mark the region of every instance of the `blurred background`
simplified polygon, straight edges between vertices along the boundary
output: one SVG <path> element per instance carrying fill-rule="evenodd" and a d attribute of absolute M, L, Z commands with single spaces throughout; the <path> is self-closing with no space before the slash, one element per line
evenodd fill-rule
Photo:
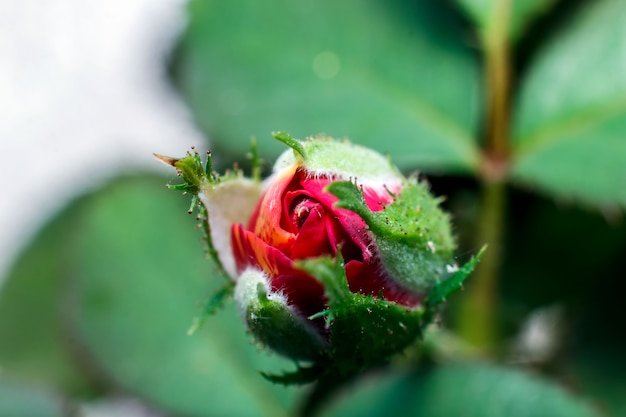
<path fill-rule="evenodd" d="M 219 171 L 238 161 L 246 170 L 250 139 L 256 137 L 266 173 L 283 146 L 271 138 L 271 131 L 284 130 L 299 138 L 321 133 L 344 137 L 386 153 L 407 173 L 419 171 L 453 216 L 461 263 L 487 242 L 491 256 L 464 291 L 450 298 L 439 330 L 428 344 L 439 367 L 427 374 L 408 375 L 420 363 L 412 353 L 348 391 L 323 415 L 520 415 L 626 415 L 626 323 L 621 299 L 626 289 L 626 226 L 623 220 L 626 192 L 626 13 L 622 0 L 572 1 L 360 1 L 218 2 L 210 0 L 40 1 L 0 1 L 0 170 L 6 190 L 0 200 L 0 416 L 291 416 L 308 390 L 271 385 L 256 372 L 292 370 L 294 365 L 253 345 L 230 304 L 192 337 L 185 334 L 220 281 L 205 254 L 195 219 L 186 214 L 189 201 L 163 186 L 177 176 L 152 158 L 152 152 L 181 157 L 191 146 L 212 151 Z M 503 93 L 504 135 L 492 127 L 494 92 Z M 476 386 L 463 394 L 451 387 Z M 478 304 L 485 311 L 472 315 Z"/>

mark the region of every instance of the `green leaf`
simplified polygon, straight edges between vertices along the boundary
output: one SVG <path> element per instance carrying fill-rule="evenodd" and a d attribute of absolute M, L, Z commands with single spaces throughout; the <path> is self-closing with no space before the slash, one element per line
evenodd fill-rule
<path fill-rule="evenodd" d="M 507 22 L 507 35 L 510 40 L 514 41 L 520 38 L 524 31 L 532 21 L 532 20 L 548 10 L 557 0 L 456 0 L 462 7 L 478 27 L 482 35 L 489 37 L 493 32 L 493 26 L 499 24 L 504 20 Z M 503 3 L 505 7 L 504 10 L 508 17 L 499 15 L 497 10 Z"/>
<path fill-rule="evenodd" d="M 516 40 L 521 37 L 523 33 L 531 23 L 535 19 L 546 13 L 556 4 L 558 0 L 510 0 L 512 4 L 511 18 L 509 30 L 510 36 L 512 40 Z"/>
<path fill-rule="evenodd" d="M 392 415 L 398 417 L 448 417 L 452 416 L 475 417 L 590 417 L 597 416 L 585 402 L 567 393 L 560 388 L 546 381 L 519 371 L 480 364 L 453 364 L 413 373 L 393 374 L 369 380 L 356 387 L 349 394 L 333 404 L 321 415 L 325 417 L 344 416 L 371 416 Z"/>
<path fill-rule="evenodd" d="M 591 394 L 601 406 L 606 415 L 617 417 L 626 415 L 626 398 L 623 394 L 626 375 L 626 364 L 623 359 L 624 344 L 617 342 L 613 338 L 602 348 L 591 349 L 587 347 L 582 351 L 576 352 L 570 372 L 576 375 L 576 380 L 580 382 L 580 388 Z M 595 340 L 590 344 L 596 344 Z"/>
<path fill-rule="evenodd" d="M 477 169 L 478 155 L 475 140 L 479 114 L 479 73 L 476 57 L 468 46 L 460 26 L 440 2 L 318 1 L 260 2 L 251 0 L 225 1 L 194 0 L 190 4 L 190 22 L 179 51 L 178 82 L 200 125 L 214 139 L 217 146 L 239 155 L 247 151 L 250 136 L 258 137 L 265 159 L 274 159 L 282 150 L 281 145 L 271 139 L 270 132 L 280 129 L 300 138 L 324 132 L 335 137 L 349 136 L 353 141 L 390 154 L 398 166 L 436 170 L 444 169 L 468 172 Z"/>
<path fill-rule="evenodd" d="M 578 14 L 562 32 L 549 42 L 537 57 L 521 85 L 521 94 L 516 107 L 513 149 L 514 157 L 512 176 L 514 180 L 537 187 L 551 193 L 598 205 L 626 205 L 626 102 L 626 9 L 622 0 L 599 0 L 583 3 Z"/>
<path fill-rule="evenodd" d="M 194 227 L 194 218 L 185 213 L 185 205 L 180 196 L 165 189 L 161 182 L 136 179 L 121 180 L 94 196 L 84 208 L 74 229 L 76 234 L 72 243 L 73 292 L 69 298 L 72 302 L 68 319 L 77 337 L 99 369 L 115 383 L 176 415 L 195 416 L 233 415 L 238 416 L 285 416 L 294 390 L 271 386 L 258 374 L 258 370 L 288 369 L 294 366 L 261 352 L 251 343 L 241 319 L 231 304 L 208 320 L 192 337 L 185 334 L 204 300 L 223 283 L 213 264 L 205 258 L 200 240 L 201 232 Z"/>
<path fill-rule="evenodd" d="M 31 386 L 8 379 L 4 377 L 0 379 L 0 417 L 59 417 L 66 416 L 62 400 L 53 394 L 38 387 Z"/>
<path fill-rule="evenodd" d="M 60 313 L 64 308 L 63 290 L 65 286 L 67 273 L 66 264 L 67 255 L 63 244 L 72 229 L 77 210 L 74 206 L 53 220 L 41 230 L 32 243 L 21 252 L 0 291 L 0 368 L 2 376 L 19 378 L 36 383 L 51 386 L 69 395 L 84 395 L 92 393 L 94 389 L 81 372 L 70 353 L 68 340 Z"/>

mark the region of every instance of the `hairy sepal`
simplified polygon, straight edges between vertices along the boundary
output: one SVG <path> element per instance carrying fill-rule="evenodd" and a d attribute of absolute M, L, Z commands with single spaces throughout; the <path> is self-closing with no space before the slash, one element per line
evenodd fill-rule
<path fill-rule="evenodd" d="M 277 292 L 271 292 L 267 275 L 263 272 L 249 267 L 238 278 L 235 289 L 235 301 L 249 329 L 259 343 L 283 355 L 297 361 L 303 361 L 318 362 L 323 361 L 327 354 L 327 346 L 317 326 L 307 318 L 302 315 L 288 304 L 285 296 Z"/>
<path fill-rule="evenodd" d="M 360 216 L 367 225 L 374 238 L 375 249 L 388 275 L 398 284 L 418 294 L 426 294 L 438 283 L 446 279 L 457 269 L 453 256 L 455 245 L 452 235 L 448 216 L 439 207 L 439 200 L 431 196 L 426 185 L 412 178 L 405 180 L 400 193 L 393 196 L 393 203 L 386 205 L 381 212 L 374 212 L 369 209 L 360 188 L 353 181 L 337 181 L 328 185 L 327 190 L 338 198 L 337 207 L 348 209 Z"/>
<path fill-rule="evenodd" d="M 192 204 L 189 211 L 190 214 L 201 201 L 198 218 L 205 231 L 209 253 L 215 262 L 220 272 L 234 280 L 237 275 L 234 259 L 231 248 L 231 235 L 230 230 L 233 224 L 246 224 L 253 210 L 263 191 L 262 185 L 258 178 L 252 179 L 245 178 L 240 170 L 236 169 L 228 172 L 224 175 L 220 175 L 212 171 L 211 153 L 207 153 L 206 163 L 203 163 L 199 154 L 194 148 L 184 157 L 179 159 L 153 154 L 157 159 L 175 168 L 184 182 L 180 184 L 168 184 L 168 188 L 192 194 Z M 252 165 L 258 165 L 258 160 L 254 159 Z"/>
<path fill-rule="evenodd" d="M 401 182 L 402 176 L 389 159 L 372 150 L 346 140 L 338 141 L 328 136 L 315 136 L 303 141 L 298 141 L 284 132 L 274 132 L 273 136 L 293 149 L 285 152 L 279 157 L 274 166 L 274 172 L 279 172 L 288 167 L 295 165 L 302 167 L 312 178 L 324 177 L 334 179 L 351 179 L 363 185 L 377 187 L 385 184 L 389 187 L 393 187 Z"/>
<path fill-rule="evenodd" d="M 230 178 L 226 178 L 218 183 L 205 182 L 200 188 L 199 197 L 208 212 L 208 218 L 210 233 L 210 240 L 222 266 L 226 272 L 232 279 L 236 279 L 237 273 L 232 249 L 231 236 L 231 229 L 234 224 L 246 224 L 257 202 L 262 196 L 262 187 L 260 183 L 239 175 Z"/>
<path fill-rule="evenodd" d="M 296 265 L 322 282 L 325 288 L 328 301 L 328 309 L 318 315 L 325 317 L 327 327 L 330 332 L 330 362 L 327 367 L 331 373 L 344 377 L 355 374 L 363 370 L 387 362 L 391 356 L 400 352 L 413 343 L 421 336 L 423 310 L 404 307 L 377 297 L 350 292 L 341 258 L 333 259 L 326 257 L 296 262 Z"/>

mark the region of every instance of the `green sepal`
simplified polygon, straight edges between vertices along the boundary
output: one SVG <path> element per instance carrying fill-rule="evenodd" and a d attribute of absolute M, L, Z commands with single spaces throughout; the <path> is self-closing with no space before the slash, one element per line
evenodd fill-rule
<path fill-rule="evenodd" d="M 175 163 L 175 167 L 180 171 L 184 180 L 190 187 L 190 192 L 197 194 L 198 191 L 203 183 L 207 182 L 207 176 L 200 157 L 198 153 L 194 152 Z"/>
<path fill-rule="evenodd" d="M 425 301 L 426 309 L 424 317 L 424 323 L 425 325 L 429 324 L 436 315 L 438 311 L 438 306 L 445 301 L 449 295 L 463 287 L 463 283 L 468 276 L 472 273 L 487 247 L 487 245 L 484 245 L 479 252 L 455 272 L 447 279 L 438 283 L 431 291 Z"/>
<path fill-rule="evenodd" d="M 215 184 L 219 183 L 220 179 L 218 175 L 212 172 L 212 156 L 208 151 L 206 161 L 203 165 L 200 155 L 192 146 L 192 150 L 187 152 L 186 156 L 182 158 L 174 158 L 161 155 L 154 153 L 155 158 L 166 164 L 176 168 L 179 177 L 182 177 L 184 183 L 180 184 L 167 184 L 168 189 L 178 191 L 185 193 L 190 193 L 192 197 L 188 213 L 192 215 L 194 208 L 198 209 L 197 219 L 199 223 L 199 227 L 203 232 L 203 238 L 207 246 L 207 253 L 214 262 L 218 269 L 218 273 L 222 275 L 227 276 L 223 269 L 217 253 L 212 243 L 211 238 L 210 226 L 208 222 L 208 213 L 206 209 L 202 204 L 198 196 L 202 189 L 210 184 Z M 189 331 L 195 331 L 194 324 Z"/>
<path fill-rule="evenodd" d="M 302 318 L 296 316 L 293 311 L 281 302 L 268 299 L 266 295 L 259 291 L 259 302 L 257 306 L 250 308 L 246 320 L 248 327 L 258 341 L 279 353 L 295 360 L 312 361 L 318 361 L 326 355 L 326 347 L 320 338 L 315 334 L 311 324 L 306 323 Z"/>
<path fill-rule="evenodd" d="M 207 253 L 216 264 L 219 275 L 234 277 L 234 265 L 224 265 L 219 255 L 219 246 L 216 242 L 216 237 L 223 235 L 223 230 L 213 230 L 212 220 L 218 210 L 223 220 L 229 220 L 228 226 L 232 223 L 245 223 L 248 219 L 256 202 L 262 193 L 260 174 L 261 165 L 255 140 L 251 139 L 251 157 L 253 180 L 245 178 L 242 172 L 236 165 L 232 170 L 228 170 L 222 175 L 212 171 L 212 153 L 208 151 L 205 163 L 203 163 L 199 153 L 192 147 L 185 157 L 179 159 L 156 154 L 155 158 L 166 164 L 176 168 L 178 174 L 185 182 L 181 184 L 167 184 L 168 188 L 186 193 L 190 193 L 192 197 L 189 211 L 190 215 L 197 207 L 199 228 L 203 230 L 207 246 Z M 232 218 L 234 214 L 240 215 L 236 219 Z"/>
<path fill-rule="evenodd" d="M 438 283 L 431 291 L 426 299 L 426 305 L 429 307 L 434 307 L 445 301 L 450 294 L 462 288 L 463 283 L 475 268 L 487 247 L 487 245 L 484 245 L 475 256 L 474 256 L 447 279 Z"/>
<path fill-rule="evenodd" d="M 259 153 L 256 138 L 252 137 L 251 140 L 251 149 L 249 154 L 249 158 L 251 163 L 251 176 L 253 180 L 260 183 L 262 180 L 261 174 L 262 170 L 262 161 L 259 155 Z"/>
<path fill-rule="evenodd" d="M 229 233 L 230 224 L 246 222 L 255 204 L 261 194 L 260 169 L 260 160 L 254 139 L 251 143 L 251 155 L 254 180 L 244 178 L 242 171 L 236 167 L 223 175 L 213 172 L 212 155 L 208 151 L 205 163 L 193 146 L 184 158 L 175 158 L 154 154 L 157 159 L 166 164 L 175 168 L 184 182 L 180 184 L 167 184 L 167 188 L 191 194 L 191 204 L 188 211 L 191 215 L 196 208 L 198 227 L 202 232 L 207 254 L 213 262 L 216 275 L 224 277 L 228 281 L 205 305 L 202 313 L 194 319 L 187 334 L 193 334 L 233 293 L 236 272 L 229 244 L 223 238 L 225 229 Z M 233 219 L 233 214 L 240 214 L 240 218 Z"/>
<path fill-rule="evenodd" d="M 331 137 L 321 135 L 308 138 L 303 141 L 296 140 L 287 133 L 283 132 L 278 132 L 273 134 L 275 138 L 289 146 L 295 152 L 285 151 L 277 160 L 273 170 L 278 171 L 283 168 L 292 166 L 296 164 L 300 166 L 312 177 L 325 176 L 332 178 L 357 179 L 362 182 L 367 182 L 379 184 L 400 182 L 403 177 L 389 159 L 372 150 L 350 142 L 346 139 L 342 140 L 336 140 Z"/>
<path fill-rule="evenodd" d="M 334 317 L 331 328 L 330 344 L 332 349 L 332 356 L 340 374 L 347 375 L 385 363 L 394 355 L 399 353 L 416 341 L 422 335 L 422 320 L 423 310 L 411 309 L 377 298 L 360 294 L 354 294 L 350 303 L 334 307 Z"/>
<path fill-rule="evenodd" d="M 455 265 L 453 255 L 455 245 L 452 235 L 448 215 L 439 208 L 440 200 L 431 196 L 426 185 L 413 178 L 406 180 L 401 193 L 393 196 L 393 202 L 385 206 L 383 211 L 373 212 L 368 208 L 362 192 L 356 184 L 350 181 L 339 181 L 329 184 L 326 189 L 338 198 L 337 207 L 344 208 L 354 212 L 364 220 L 374 237 L 378 253 L 387 272 L 398 283 L 420 294 L 426 294 L 437 284 L 449 277 Z"/>
<path fill-rule="evenodd" d="M 422 317 L 425 312 L 421 309 L 412 309 L 375 297 L 351 292 L 348 286 L 342 259 L 333 259 L 325 257 L 296 262 L 297 266 L 315 277 L 324 284 L 328 301 L 327 325 L 330 330 L 330 354 L 331 360 L 329 368 L 333 374 L 348 376 L 377 365 L 387 362 L 391 356 L 400 352 L 417 340 L 422 335 Z"/>
<path fill-rule="evenodd" d="M 280 131 L 278 132 L 273 132 L 272 135 L 273 137 L 286 145 L 299 154 L 301 158 L 306 158 L 306 152 L 301 142 L 293 138 L 292 136 L 285 132 Z"/>
<path fill-rule="evenodd" d="M 317 381 L 326 371 L 326 367 L 321 364 L 324 362 L 319 362 L 313 365 L 305 367 L 299 366 L 297 370 L 292 372 L 286 372 L 280 375 L 261 372 L 261 375 L 266 379 L 272 382 L 287 385 L 301 385 L 311 383 Z"/>
<path fill-rule="evenodd" d="M 304 260 L 299 260 L 295 262 L 296 267 L 302 269 L 310 274 L 320 281 L 324 287 L 326 297 L 328 298 L 328 309 L 318 313 L 311 317 L 324 316 L 329 320 L 333 319 L 335 307 L 351 302 L 351 297 L 355 294 L 350 291 L 345 273 L 345 266 L 339 250 L 337 252 L 337 257 L 333 259 L 329 257 L 321 257 Z"/>
<path fill-rule="evenodd" d="M 283 295 L 270 292 L 268 282 L 263 272 L 249 269 L 242 273 L 238 280 L 235 290 L 235 299 L 239 308 L 250 331 L 260 343 L 287 357 L 296 360 L 316 362 L 322 361 L 327 356 L 327 346 L 317 325 L 299 314 L 287 304 Z"/>
<path fill-rule="evenodd" d="M 177 169 L 179 175 L 184 180 L 184 184 L 168 185 L 169 188 L 182 191 L 188 191 L 196 196 L 203 185 L 211 180 L 211 157 L 209 152 L 205 166 L 203 163 L 199 154 L 193 147 L 191 152 L 187 152 L 186 156 L 180 159 L 168 157 L 157 154 L 153 154 L 157 159 Z"/>
<path fill-rule="evenodd" d="M 188 335 L 193 335 L 197 330 L 201 328 L 208 318 L 217 312 L 221 308 L 222 308 L 225 302 L 233 296 L 235 285 L 234 281 L 229 281 L 213 294 L 203 307 L 201 314 L 195 317 L 194 318 L 191 326 L 187 332 Z"/>

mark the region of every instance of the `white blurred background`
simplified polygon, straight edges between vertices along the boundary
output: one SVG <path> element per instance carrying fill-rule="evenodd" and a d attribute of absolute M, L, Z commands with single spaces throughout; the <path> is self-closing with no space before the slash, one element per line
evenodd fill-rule
<path fill-rule="evenodd" d="M 114 175 L 139 170 L 163 170 L 152 157 L 152 152 L 180 155 L 191 146 L 200 144 L 201 136 L 192 123 L 189 113 L 166 80 L 165 61 L 185 23 L 185 2 L 181 0 L 0 0 L 0 177 L 3 181 L 0 203 L 0 285 L 6 276 L 13 260 L 43 224 L 75 197 L 89 191 Z"/>

